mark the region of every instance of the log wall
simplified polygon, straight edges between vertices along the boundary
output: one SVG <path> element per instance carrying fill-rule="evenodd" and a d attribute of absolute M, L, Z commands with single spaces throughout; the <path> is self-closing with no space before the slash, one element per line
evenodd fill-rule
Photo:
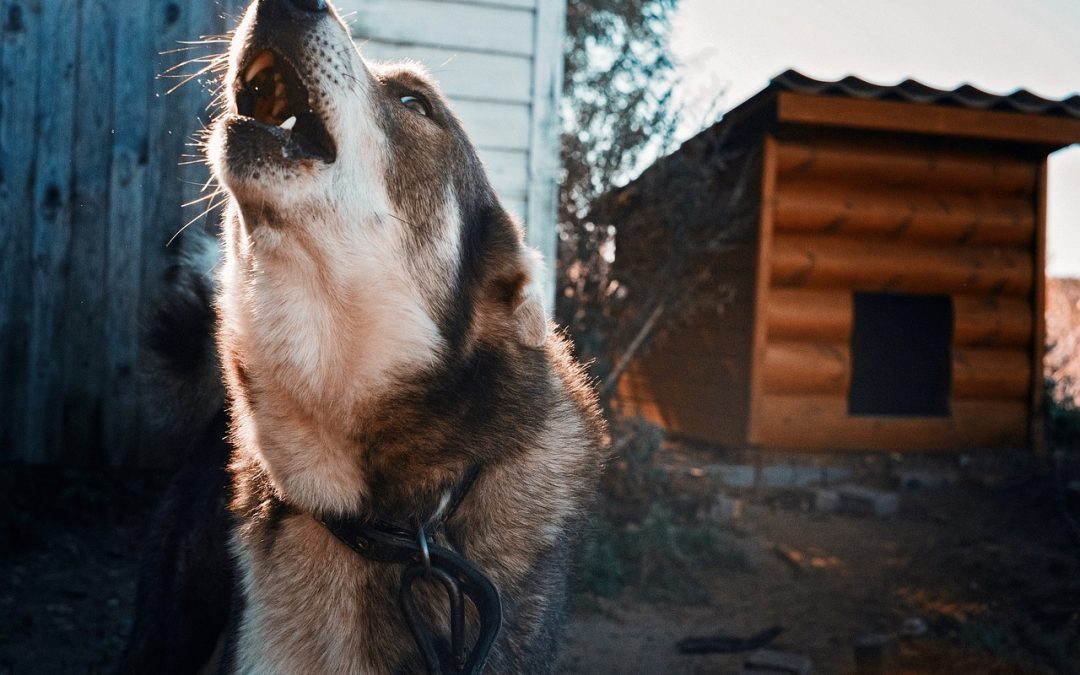
<path fill-rule="evenodd" d="M 732 288 L 731 302 L 722 307 L 723 312 L 701 311 L 686 325 L 680 325 L 657 338 L 646 354 L 634 360 L 620 380 L 616 398 L 622 414 L 641 416 L 663 427 L 670 433 L 703 439 L 726 446 L 738 446 L 745 442 L 749 407 L 749 388 L 751 355 L 749 334 L 745 327 L 752 325 L 754 290 L 753 242 L 747 242 L 717 257 L 718 276 Z"/>
<path fill-rule="evenodd" d="M 954 147 L 931 141 L 879 142 L 849 134 L 845 137 L 810 135 L 791 140 L 767 140 L 763 197 L 759 281 L 756 299 L 755 348 L 750 438 L 751 443 L 786 448 L 937 449 L 1027 445 L 1033 374 L 1033 340 L 1036 327 L 1037 243 L 1044 224 L 1036 203 L 1041 187 L 1039 163 L 997 150 Z M 950 416 L 937 418 L 853 416 L 847 412 L 852 373 L 851 350 L 853 295 L 856 291 L 951 295 L 954 312 Z"/>

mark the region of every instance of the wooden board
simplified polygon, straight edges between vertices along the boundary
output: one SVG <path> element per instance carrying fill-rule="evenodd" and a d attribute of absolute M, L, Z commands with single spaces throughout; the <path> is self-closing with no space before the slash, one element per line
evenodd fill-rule
<path fill-rule="evenodd" d="M 958 449 L 989 448 L 1019 448 L 1027 445 L 1028 410 L 1026 401 L 952 401 L 950 417 L 926 418 L 848 416 L 846 396 L 768 396 L 763 399 L 756 442 L 773 448 L 819 450 L 954 451 Z"/>
<path fill-rule="evenodd" d="M 463 100 L 454 103 L 454 109 L 461 120 L 463 127 L 478 149 L 491 150 L 528 151 L 530 136 L 530 107 L 522 104 L 483 102 Z"/>
<path fill-rule="evenodd" d="M 1037 167 L 1031 161 L 1001 154 L 978 154 L 972 151 L 959 151 L 936 148 L 909 142 L 898 143 L 885 140 L 814 139 L 783 142 L 779 147 L 778 168 L 782 180 L 842 181 L 858 184 L 871 184 L 880 187 L 925 188 L 1013 195 L 1031 195 L 1036 185 Z"/>
<path fill-rule="evenodd" d="M 453 99 L 464 99 L 528 104 L 531 100 L 532 68 L 532 59 L 526 56 L 483 53 L 457 48 L 421 46 L 386 42 L 370 39 L 359 39 L 358 43 L 365 58 L 386 61 L 405 59 L 420 61 L 438 82 L 443 93 Z"/>
<path fill-rule="evenodd" d="M 851 384 L 851 356 L 849 346 L 845 343 L 780 341 L 770 342 L 766 345 L 764 386 L 766 394 L 832 394 L 846 396 Z"/>
<path fill-rule="evenodd" d="M 871 240 L 858 240 L 842 237 L 807 236 L 778 233 L 774 238 L 770 260 L 772 284 L 782 287 L 841 288 L 863 291 L 884 292 L 989 294 L 1023 297 L 1030 293 L 1032 282 L 1032 261 L 1029 252 L 1021 249 L 961 246 L 923 246 Z"/>
<path fill-rule="evenodd" d="M 818 340 L 834 342 L 847 342 L 851 336 L 853 311 L 852 292 L 842 290 L 797 289 L 775 288 L 770 291 L 770 300 L 767 310 L 768 340 Z"/>
<path fill-rule="evenodd" d="M 107 379 L 102 355 L 105 351 L 104 332 L 99 318 L 102 305 L 108 301 L 102 280 L 106 273 L 106 232 L 108 225 L 108 185 L 110 173 L 110 153 L 102 151 L 102 140 L 112 135 L 112 105 L 76 105 L 76 132 L 73 157 L 75 208 L 72 213 L 71 256 L 67 270 L 66 295 L 61 316 L 61 334 L 80 338 L 64 340 L 63 365 L 63 406 L 65 421 L 62 446 L 66 451 L 80 450 L 83 457 L 71 457 L 72 461 L 101 462 L 102 397 Z M 103 0 L 83 0 L 79 12 L 79 44 L 77 84 L 77 101 L 112 100 L 114 20 L 111 4 Z"/>
<path fill-rule="evenodd" d="M 468 4 L 430 0 L 340 0 L 335 3 L 340 13 L 346 16 L 355 37 L 423 46 L 444 47 L 484 52 L 529 56 L 534 52 L 534 14 L 530 9 L 495 5 Z"/>
<path fill-rule="evenodd" d="M 988 295 L 980 297 L 970 296 L 957 296 L 953 298 L 955 319 L 953 341 L 955 346 L 978 347 L 1025 347 L 1031 344 L 1032 336 L 1032 308 L 1028 299 L 997 297 Z"/>
<path fill-rule="evenodd" d="M 1025 349 L 972 349 L 958 348 L 953 350 L 952 389 L 954 398 L 977 399 L 1014 399 L 1026 403 L 1030 394 L 1032 370 L 1029 351 Z"/>
<path fill-rule="evenodd" d="M 493 186 L 502 198 L 524 201 L 527 192 L 528 174 L 528 152 L 521 150 L 479 149 L 478 153 Z"/>
<path fill-rule="evenodd" d="M 765 393 L 765 358 L 768 335 L 768 308 L 770 300 L 770 293 L 775 275 L 773 269 L 776 257 L 774 250 L 774 210 L 772 206 L 775 195 L 777 176 L 777 143 L 774 137 L 766 135 L 763 141 L 763 154 L 756 275 L 754 292 L 753 335 L 751 357 L 748 438 L 749 442 L 755 444 L 762 442 L 761 432 L 765 424 L 763 404 Z"/>
<path fill-rule="evenodd" d="M 777 103 L 777 120 L 787 123 L 900 132 L 1029 143 L 1053 150 L 1080 141 L 1080 119 L 1045 115 L 1028 115 L 1012 112 L 988 111 L 955 107 L 780 92 Z"/>
<path fill-rule="evenodd" d="M 846 342 L 851 338 L 853 315 L 852 291 L 840 290 L 773 288 L 770 293 L 771 299 L 768 310 L 769 340 L 792 340 Z M 953 344 L 960 347 L 1027 347 L 1032 341 L 1032 307 L 1026 299 L 997 297 L 991 295 L 975 296 L 953 296 L 954 315 Z"/>
<path fill-rule="evenodd" d="M 158 297 L 161 274 L 170 261 L 163 244 L 184 222 L 181 206 L 183 195 L 178 163 L 185 152 L 186 129 L 183 123 L 189 104 L 183 98 L 200 93 L 197 87 L 187 86 L 167 95 L 175 81 L 154 78 L 154 71 L 160 73 L 186 58 L 183 53 L 167 53 L 194 33 L 189 27 L 188 6 L 173 6 L 166 0 L 153 0 L 140 6 L 132 4 L 116 16 L 115 31 L 130 38 L 117 41 L 114 62 L 113 114 L 117 133 L 113 136 L 110 184 L 110 209 L 107 239 L 109 266 L 105 282 L 112 300 L 105 308 L 103 322 L 109 351 L 104 358 L 109 374 L 105 405 L 109 413 L 104 430 L 108 461 L 112 465 L 169 463 L 156 442 L 144 430 L 136 374 L 138 363 L 138 314 L 143 303 Z M 151 72 L 133 61 L 149 56 L 154 66 Z"/>
<path fill-rule="evenodd" d="M 1031 421 L 1029 434 L 1031 443 L 1036 452 L 1043 453 L 1047 450 L 1044 419 L 1045 391 L 1043 366 L 1046 348 L 1046 229 L 1048 161 L 1044 158 L 1039 168 L 1036 196 L 1036 235 L 1033 249 L 1035 262 L 1033 272 L 1032 296 L 1034 335 L 1031 345 L 1031 361 L 1035 366 L 1031 373 L 1030 400 Z"/>
<path fill-rule="evenodd" d="M 524 9 L 532 9 L 537 1 L 542 2 L 545 0 L 440 0 L 444 2 L 455 2 L 461 4 L 487 5 L 502 6 Z"/>
<path fill-rule="evenodd" d="M 563 77 L 563 42 L 566 19 L 566 5 L 565 1 L 539 0 L 535 16 L 534 57 L 533 61 L 529 140 L 529 177 L 527 200 L 527 242 L 545 257 L 548 263 L 542 284 L 545 309 L 549 316 L 553 314 L 556 287 L 555 266 L 558 236 L 557 231 L 558 187 L 561 168 L 560 155 L 561 123 L 559 109 Z"/>
<path fill-rule="evenodd" d="M 778 187 L 775 203 L 775 226 L 778 231 L 809 234 L 814 233 L 884 238 L 902 241 L 983 245 L 1029 246 L 1033 237 L 1035 216 L 1032 202 L 1029 196 L 1005 197 L 994 195 L 912 189 L 871 187 L 803 181 L 784 181 Z"/>
<path fill-rule="evenodd" d="M 30 283 L 31 287 L 27 386 L 24 394 L 27 400 L 24 457 L 29 463 L 40 463 L 57 454 L 62 440 L 56 421 L 61 405 L 63 336 L 56 332 L 65 289 L 63 270 L 68 261 L 71 224 L 72 175 L 69 158 L 74 143 L 76 98 L 76 41 L 61 39 L 45 39 L 38 56 L 41 66 L 38 72 L 38 111 L 35 128 L 36 148 L 32 195 L 35 210 L 32 226 Z M 41 5 L 41 25 L 46 31 L 78 16 L 78 0 L 57 0 Z"/>
<path fill-rule="evenodd" d="M 3 372 L 0 382 L 0 457 L 8 461 L 25 461 L 26 457 L 28 402 L 27 396 L 29 336 L 29 310 L 31 303 L 31 247 L 34 217 L 34 199 L 28 191 L 33 182 L 36 144 L 36 129 L 41 40 L 43 33 L 41 14 L 32 12 L 24 4 L 5 4 L 2 19 L 4 28 L 0 34 L 0 145 L 4 152 L 0 184 L 0 289 L 0 367 Z"/>

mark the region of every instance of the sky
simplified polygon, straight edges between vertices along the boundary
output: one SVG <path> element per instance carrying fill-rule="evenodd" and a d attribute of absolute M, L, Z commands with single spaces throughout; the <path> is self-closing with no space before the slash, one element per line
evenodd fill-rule
<path fill-rule="evenodd" d="M 733 107 L 767 85 L 771 77 L 791 67 L 816 78 L 833 80 L 852 74 L 874 82 L 892 84 L 911 77 L 935 87 L 953 88 L 965 82 L 994 93 L 1008 93 L 1022 87 L 1048 98 L 1067 98 L 1080 88 L 1080 0 L 904 0 L 757 0 L 750 2 L 715 0 L 681 0 L 673 25 L 672 47 L 681 65 L 683 83 L 677 95 L 691 109 L 690 119 L 700 122 L 709 104 L 721 94 L 720 111 Z M 1080 277 L 1080 144 L 1057 152 L 1050 157 L 1048 187 L 1048 272 L 1054 276 Z"/>

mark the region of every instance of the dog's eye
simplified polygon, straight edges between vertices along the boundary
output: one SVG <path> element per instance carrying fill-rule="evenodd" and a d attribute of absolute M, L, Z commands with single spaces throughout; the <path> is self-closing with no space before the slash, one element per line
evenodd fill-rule
<path fill-rule="evenodd" d="M 400 102 L 406 107 L 415 112 L 421 115 L 427 116 L 429 115 L 427 107 L 424 101 L 415 96 L 409 95 L 405 95 L 400 98 Z"/>

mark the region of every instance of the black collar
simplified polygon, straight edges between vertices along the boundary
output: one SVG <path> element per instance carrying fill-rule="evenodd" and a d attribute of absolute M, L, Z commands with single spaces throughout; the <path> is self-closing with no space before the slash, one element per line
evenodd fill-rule
<path fill-rule="evenodd" d="M 501 627 L 501 604 L 497 588 L 480 569 L 450 547 L 436 544 L 432 538 L 446 527 L 478 475 L 478 467 L 474 467 L 452 492 L 446 507 L 425 522 L 411 527 L 352 517 L 325 516 L 316 518 L 339 540 L 359 555 L 373 562 L 404 565 L 398 602 L 431 675 L 476 675 L 482 672 L 492 645 Z M 416 603 L 413 590 L 415 584 L 423 580 L 439 582 L 447 593 L 451 608 L 449 640 L 438 634 L 434 624 L 424 617 Z M 472 601 L 479 618 L 480 632 L 472 648 L 467 651 L 464 642 L 464 600 Z"/>

